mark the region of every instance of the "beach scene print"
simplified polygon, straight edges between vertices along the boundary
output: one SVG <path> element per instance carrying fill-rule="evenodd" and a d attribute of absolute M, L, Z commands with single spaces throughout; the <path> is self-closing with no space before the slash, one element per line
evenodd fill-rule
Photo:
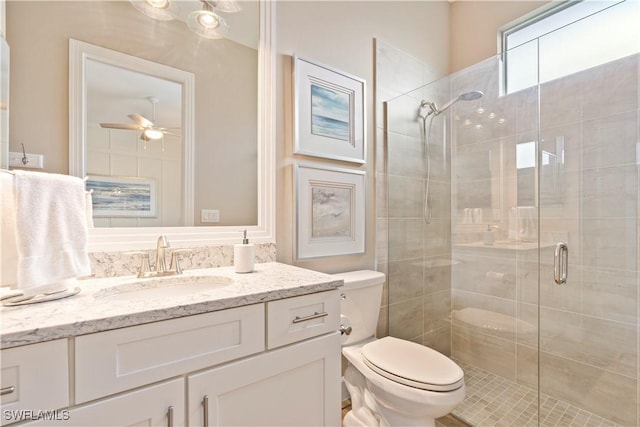
<path fill-rule="evenodd" d="M 311 187 L 312 193 L 312 238 L 339 237 L 347 237 L 352 236 L 352 223 L 351 216 L 353 187 L 344 187 L 322 186 L 314 185 Z"/>
<path fill-rule="evenodd" d="M 336 91 L 319 85 L 311 84 L 311 130 L 312 134 L 340 140 L 349 141 L 350 131 L 350 97 L 348 93 Z"/>
<path fill-rule="evenodd" d="M 151 200 L 152 198 L 152 185 L 148 182 L 132 182 L 104 177 L 106 178 L 93 179 L 89 178 L 86 183 L 86 187 L 87 191 L 92 190 L 93 211 L 95 215 L 110 216 L 124 215 L 129 216 L 149 216 L 152 212 Z"/>

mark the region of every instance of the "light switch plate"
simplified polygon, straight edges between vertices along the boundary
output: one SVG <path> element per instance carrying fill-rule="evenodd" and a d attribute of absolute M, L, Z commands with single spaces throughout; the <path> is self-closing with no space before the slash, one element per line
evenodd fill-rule
<path fill-rule="evenodd" d="M 201 212 L 201 222 L 206 223 L 219 223 L 220 221 L 220 212 L 219 210 L 207 209 L 202 209 Z"/>

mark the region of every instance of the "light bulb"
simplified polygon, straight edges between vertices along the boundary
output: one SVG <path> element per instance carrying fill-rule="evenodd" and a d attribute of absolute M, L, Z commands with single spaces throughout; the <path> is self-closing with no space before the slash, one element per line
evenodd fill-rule
<path fill-rule="evenodd" d="M 139 11 L 149 17 L 157 20 L 166 21 L 175 19 L 169 10 L 170 4 L 170 0 L 129 0 L 132 5 Z"/>
<path fill-rule="evenodd" d="M 144 135 L 149 139 L 155 140 L 160 139 L 163 137 L 163 132 L 159 130 L 151 128 L 149 128 L 144 130 Z"/>
<path fill-rule="evenodd" d="M 169 3 L 169 0 L 145 0 L 147 4 L 149 4 L 151 7 L 163 9 L 168 7 Z"/>
<path fill-rule="evenodd" d="M 209 29 L 214 29 L 219 27 L 220 23 L 216 16 L 212 12 L 207 13 L 207 11 L 201 11 L 197 18 L 199 24 L 203 27 Z"/>
<path fill-rule="evenodd" d="M 205 1 L 203 4 L 203 9 L 192 12 L 188 15 L 186 22 L 189 28 L 195 33 L 202 37 L 212 39 L 217 39 L 225 37 L 229 31 L 229 27 L 225 19 L 213 12 L 209 3 Z"/>

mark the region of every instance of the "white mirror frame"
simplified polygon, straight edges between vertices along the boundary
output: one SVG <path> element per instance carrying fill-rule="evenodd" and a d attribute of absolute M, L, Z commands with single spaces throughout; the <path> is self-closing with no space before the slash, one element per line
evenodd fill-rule
<path fill-rule="evenodd" d="M 80 177 L 87 177 L 86 158 L 87 134 L 86 124 L 87 120 L 87 89 L 86 84 L 87 79 L 86 70 L 87 59 L 99 62 L 168 81 L 181 84 L 182 138 L 184 149 L 182 166 L 184 173 L 182 193 L 182 217 L 185 222 L 180 226 L 193 226 L 194 210 L 194 129 L 195 77 L 193 73 L 87 43 L 76 40 L 69 39 L 69 73 L 70 79 L 69 106 L 69 127 L 70 131 L 69 152 L 69 175 Z"/>
<path fill-rule="evenodd" d="M 258 79 L 258 175 L 258 224 L 245 226 L 203 227 L 162 227 L 96 228 L 90 229 L 88 252 L 128 250 L 154 248 L 159 235 L 166 235 L 173 247 L 190 247 L 235 244 L 241 242 L 242 230 L 246 229 L 249 239 L 254 243 L 275 243 L 275 66 L 275 3 L 270 0 L 263 0 L 260 4 L 260 33 Z M 76 55 L 76 63 L 72 68 L 71 59 L 74 53 L 70 51 L 69 88 L 69 135 L 70 139 L 69 162 L 69 174 L 76 176 L 84 176 L 84 150 L 83 143 L 85 102 L 83 60 L 78 61 Z"/>

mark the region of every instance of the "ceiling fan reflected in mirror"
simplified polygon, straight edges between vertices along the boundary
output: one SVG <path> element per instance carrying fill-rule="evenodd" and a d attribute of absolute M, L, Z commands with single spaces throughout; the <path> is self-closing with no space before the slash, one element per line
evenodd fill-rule
<path fill-rule="evenodd" d="M 139 114 L 129 114 L 128 117 L 135 122 L 130 124 L 114 123 L 100 123 L 101 128 L 142 131 L 139 139 L 146 141 L 163 139 L 164 135 L 181 136 L 178 134 L 170 131 L 166 128 L 156 126 L 155 121 L 155 108 L 159 101 L 157 97 L 150 96 L 146 98 L 150 103 L 152 107 L 152 111 L 151 120 Z"/>

